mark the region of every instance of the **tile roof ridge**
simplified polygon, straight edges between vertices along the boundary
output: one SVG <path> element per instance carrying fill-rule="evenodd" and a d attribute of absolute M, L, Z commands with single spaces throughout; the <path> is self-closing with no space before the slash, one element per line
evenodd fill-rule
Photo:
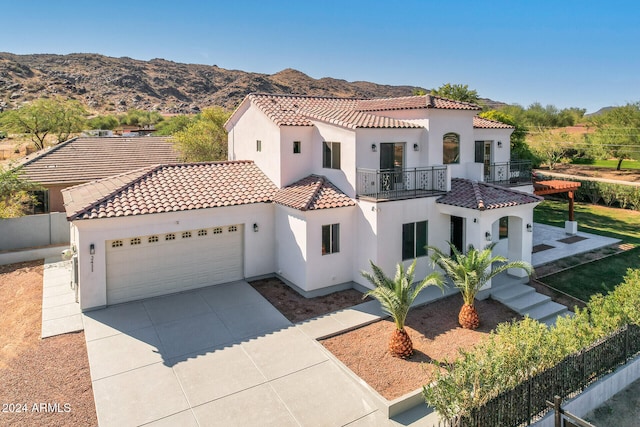
<path fill-rule="evenodd" d="M 103 181 L 110 180 L 139 171 L 144 173 L 139 176 L 129 181 L 123 182 L 123 184 L 96 201 L 93 202 L 68 218 L 69 221 L 75 220 L 80 216 L 86 213 L 95 206 L 99 205 L 110 198 L 119 193 L 128 187 L 137 183 L 159 170 L 163 169 L 167 165 L 157 164 L 159 165 L 148 166 L 132 171 L 127 172 L 110 177 L 92 181 L 72 187 L 72 188 L 93 185 L 98 182 Z M 146 172 L 142 172 L 146 170 Z"/>
<path fill-rule="evenodd" d="M 486 209 L 478 181 L 467 180 L 471 185 L 473 190 L 474 196 L 476 200 L 478 209 L 482 211 Z"/>
<path fill-rule="evenodd" d="M 435 104 L 434 100 L 437 99 L 445 101 L 457 103 L 468 106 L 473 107 L 480 109 L 478 104 L 469 102 L 456 100 L 444 97 L 437 95 L 428 94 L 426 95 L 422 95 L 427 97 L 428 101 L 426 102 L 430 103 L 431 107 L 431 108 L 435 108 Z"/>
<path fill-rule="evenodd" d="M 312 194 L 307 201 L 305 205 L 301 210 L 304 211 L 310 210 L 313 205 L 320 195 L 320 193 L 325 184 L 327 180 L 324 176 L 312 174 L 307 177 L 315 179 L 314 187 L 315 187 Z"/>
<path fill-rule="evenodd" d="M 31 159 L 26 160 L 22 163 L 18 164 L 14 169 L 14 170 L 28 165 L 50 154 L 75 141 L 79 139 L 79 137 L 74 137 L 50 147 L 45 150 L 40 150 L 41 152 Z"/>

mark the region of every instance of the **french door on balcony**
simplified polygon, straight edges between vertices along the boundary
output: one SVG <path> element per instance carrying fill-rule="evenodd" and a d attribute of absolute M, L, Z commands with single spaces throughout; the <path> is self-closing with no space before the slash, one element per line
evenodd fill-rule
<path fill-rule="evenodd" d="M 484 170 L 485 182 L 490 180 L 492 156 L 492 141 L 475 141 L 475 163 L 484 163 Z"/>
<path fill-rule="evenodd" d="M 381 190 L 384 191 L 403 189 L 403 172 L 402 174 L 404 163 L 404 143 L 380 143 L 380 158 Z"/>

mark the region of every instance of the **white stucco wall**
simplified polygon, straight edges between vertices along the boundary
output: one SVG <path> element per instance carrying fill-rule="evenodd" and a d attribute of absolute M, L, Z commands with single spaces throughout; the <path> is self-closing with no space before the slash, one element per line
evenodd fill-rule
<path fill-rule="evenodd" d="M 280 173 L 280 182 L 283 187 L 291 184 L 309 175 L 314 161 L 314 142 L 312 137 L 314 128 L 310 126 L 284 126 L 280 128 L 280 164 L 281 168 Z M 301 151 L 297 154 L 293 152 L 293 141 L 300 141 L 301 145 Z"/>
<path fill-rule="evenodd" d="M 349 197 L 355 197 L 356 156 L 355 131 L 319 122 L 315 122 L 312 145 L 313 153 L 312 169 L 311 173 L 325 176 Z M 324 168 L 322 166 L 323 141 L 341 142 L 341 164 L 340 169 Z"/>
<path fill-rule="evenodd" d="M 243 248 L 244 252 L 244 277 L 250 277 L 273 273 L 275 269 L 275 238 L 274 205 L 261 203 L 255 204 L 176 212 L 113 218 L 74 221 L 75 233 L 72 237 L 76 242 L 79 259 L 80 304 L 82 310 L 106 306 L 106 241 L 115 239 L 199 229 L 225 225 L 244 224 Z M 95 255 L 93 255 L 93 272 L 89 250 L 90 243 L 95 245 Z M 259 224 L 259 232 L 253 232 L 253 223 Z"/>
<path fill-rule="evenodd" d="M 307 256 L 307 222 L 304 213 L 301 211 L 276 204 L 274 205 L 275 213 L 275 240 L 276 266 L 274 271 L 282 277 L 300 287 L 306 282 Z"/>
<path fill-rule="evenodd" d="M 387 275 L 393 275 L 398 262 L 402 261 L 402 224 L 428 220 L 428 245 L 434 245 L 444 249 L 448 246 L 444 242 L 449 240 L 450 220 L 449 216 L 441 214 L 435 207 L 436 197 L 421 198 L 381 203 L 373 203 L 359 200 L 360 211 L 357 216 L 358 224 L 358 240 L 359 244 L 354 275 L 354 281 L 364 286 L 372 287 L 359 273 L 361 270 L 370 271 L 369 259 L 382 268 Z M 415 273 L 415 279 L 420 280 L 433 271 L 429 256 L 418 257 Z M 406 260 L 405 266 L 410 265 L 413 260 Z"/>
<path fill-rule="evenodd" d="M 253 160 L 256 164 L 278 187 L 282 186 L 280 154 L 280 128 L 276 125 L 263 113 L 257 107 L 248 107 L 244 113 L 238 117 L 238 121 L 231 125 L 228 136 L 228 160 Z M 256 151 L 256 140 L 261 140 L 261 152 Z"/>
<path fill-rule="evenodd" d="M 514 129 L 474 129 L 474 141 L 492 141 L 492 163 L 506 162 L 510 161 L 510 136 L 513 130 Z M 502 142 L 502 147 L 498 147 L 498 141 Z"/>

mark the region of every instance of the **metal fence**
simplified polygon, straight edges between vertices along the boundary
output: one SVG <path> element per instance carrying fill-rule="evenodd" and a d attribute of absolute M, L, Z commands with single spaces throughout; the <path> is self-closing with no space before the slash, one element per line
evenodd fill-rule
<path fill-rule="evenodd" d="M 532 181 L 532 166 L 530 161 L 513 161 L 509 162 L 494 163 L 488 166 L 485 172 L 485 182 L 490 183 L 507 186 L 513 186 L 530 184 Z"/>
<path fill-rule="evenodd" d="M 598 341 L 591 346 L 575 354 L 569 356 L 555 366 L 530 378 L 513 389 L 502 393 L 489 401 L 483 406 L 472 410 L 470 416 L 454 419 L 441 421 L 438 427 L 473 427 L 494 426 L 515 427 L 528 425 L 540 419 L 551 410 L 546 403 L 557 395 L 563 398 L 569 398 L 577 396 L 588 386 L 625 363 L 640 352 L 640 325 L 627 325 L 605 338 Z"/>
<path fill-rule="evenodd" d="M 447 192 L 447 166 L 434 166 L 423 168 L 395 169 L 357 169 L 357 184 L 356 193 L 358 197 L 372 198 L 377 200 L 382 199 L 390 200 L 407 198 L 422 197 Z"/>

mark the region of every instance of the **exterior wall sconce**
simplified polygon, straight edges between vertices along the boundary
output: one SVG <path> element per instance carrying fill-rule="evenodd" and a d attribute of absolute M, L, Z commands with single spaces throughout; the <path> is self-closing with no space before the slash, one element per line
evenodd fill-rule
<path fill-rule="evenodd" d="M 532 232 L 533 230 L 532 224 L 531 223 L 527 223 L 526 226 L 526 228 L 528 232 Z"/>
<path fill-rule="evenodd" d="M 372 152 L 377 152 L 377 147 L 375 143 L 373 144 L 371 144 L 371 148 Z"/>
<path fill-rule="evenodd" d="M 491 241 L 492 239 L 491 233 L 488 231 L 486 232 L 485 233 L 485 238 L 487 241 Z"/>
<path fill-rule="evenodd" d="M 259 231 L 259 227 L 257 223 L 254 223 L 253 226 L 253 230 L 254 232 L 258 232 Z"/>
<path fill-rule="evenodd" d="M 497 144 L 498 148 L 502 148 L 502 141 L 497 141 Z"/>
<path fill-rule="evenodd" d="M 413 150 L 415 151 L 419 151 L 419 145 L 416 143 L 414 143 L 413 146 Z"/>
<path fill-rule="evenodd" d="M 91 255 L 94 255 L 95 253 L 95 246 L 92 242 L 92 244 L 90 244 L 89 251 Z"/>

